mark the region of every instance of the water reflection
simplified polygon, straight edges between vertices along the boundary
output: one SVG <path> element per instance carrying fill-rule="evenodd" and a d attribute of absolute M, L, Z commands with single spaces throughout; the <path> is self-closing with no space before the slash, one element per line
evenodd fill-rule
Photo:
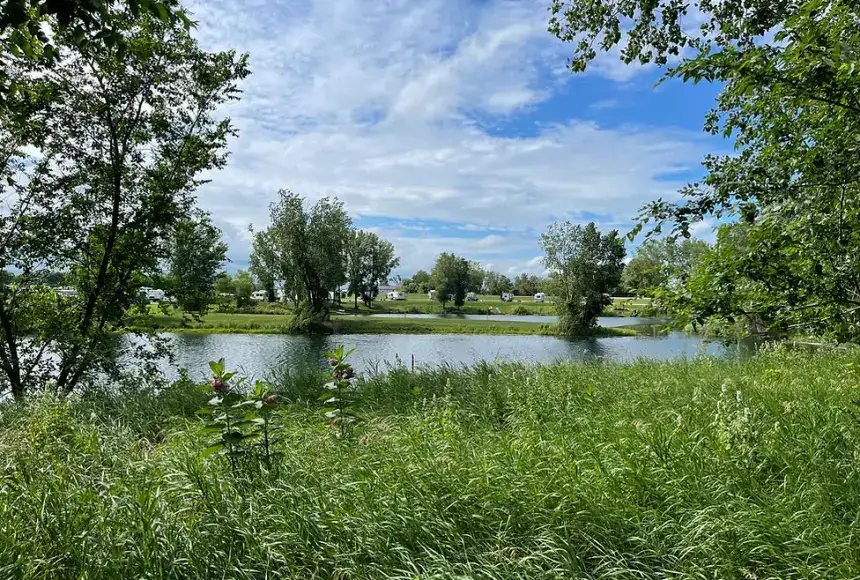
<path fill-rule="evenodd" d="M 662 336 L 575 339 L 522 335 L 503 336 L 469 335 L 359 335 L 309 336 L 221 334 L 199 335 L 170 335 L 176 357 L 175 365 L 163 364 L 162 369 L 170 377 L 176 376 L 176 368 L 187 368 L 195 378 L 208 374 L 208 361 L 224 357 L 231 367 L 251 376 L 264 377 L 281 368 L 322 364 L 322 353 L 340 344 L 356 349 L 353 362 L 361 372 L 401 361 L 409 367 L 414 356 L 416 366 L 445 364 L 470 365 L 480 361 L 521 361 L 533 363 L 579 360 L 604 360 L 620 362 L 630 362 L 640 358 L 659 360 L 690 358 L 700 355 L 723 357 L 738 353 L 738 345 L 705 341 L 698 337 L 673 332 Z"/>

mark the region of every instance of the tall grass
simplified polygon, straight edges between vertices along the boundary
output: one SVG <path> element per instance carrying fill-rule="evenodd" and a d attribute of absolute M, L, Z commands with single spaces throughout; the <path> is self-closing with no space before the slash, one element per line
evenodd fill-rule
<path fill-rule="evenodd" d="M 280 397 L 294 402 L 283 407 L 282 456 L 278 473 L 234 477 L 218 457 L 202 458 L 201 422 L 192 414 L 204 395 L 184 383 L 158 393 L 104 393 L 69 402 L 41 399 L 19 406 L 0 407 L 0 578 L 852 578 L 860 576 L 860 547 L 856 531 L 860 514 L 860 428 L 851 416 L 860 358 L 852 354 L 815 355 L 777 350 L 743 362 L 703 360 L 686 363 L 595 364 L 450 368 L 412 373 L 400 368 L 365 378 L 357 411 L 363 418 L 351 440 L 337 440 L 313 407 L 314 378 L 295 372 L 279 385 Z"/>

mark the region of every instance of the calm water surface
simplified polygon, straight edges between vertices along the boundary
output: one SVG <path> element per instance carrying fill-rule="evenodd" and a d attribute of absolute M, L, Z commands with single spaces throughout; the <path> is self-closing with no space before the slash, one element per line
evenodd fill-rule
<path fill-rule="evenodd" d="M 562 339 L 554 337 L 522 335 L 503 336 L 471 335 L 351 335 L 315 336 L 218 334 L 202 335 L 169 335 L 176 354 L 175 365 L 163 364 L 165 375 L 176 377 L 176 368 L 186 367 L 196 379 L 208 374 L 208 361 L 225 357 L 229 367 L 254 377 L 265 377 L 285 367 L 319 365 L 323 363 L 322 353 L 340 344 L 357 349 L 351 360 L 359 371 L 384 370 L 387 365 L 401 362 L 410 366 L 413 355 L 417 367 L 442 364 L 469 365 L 481 361 L 518 361 L 532 363 L 547 363 L 562 361 L 604 360 L 622 362 L 630 362 L 640 358 L 659 360 L 690 358 L 700 355 L 723 357 L 732 356 L 739 351 L 737 345 L 708 341 L 681 333 L 672 333 L 651 338 L 646 336 L 580 339 Z"/>

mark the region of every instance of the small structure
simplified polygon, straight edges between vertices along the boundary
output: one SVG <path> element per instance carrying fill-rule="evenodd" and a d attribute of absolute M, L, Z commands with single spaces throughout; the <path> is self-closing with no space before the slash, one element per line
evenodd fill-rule
<path fill-rule="evenodd" d="M 428 300 L 430 300 L 431 301 L 436 299 L 436 290 L 430 290 L 428 293 Z"/>
<path fill-rule="evenodd" d="M 465 300 L 468 301 L 479 301 L 477 296 L 474 292 L 470 292 L 466 294 Z"/>
<path fill-rule="evenodd" d="M 166 300 L 166 295 L 164 290 L 158 289 L 154 289 L 150 287 L 141 287 L 139 291 L 144 298 L 147 303 L 154 303 L 161 302 Z"/>
<path fill-rule="evenodd" d="M 251 300 L 255 301 L 260 302 L 267 300 L 268 294 L 266 290 L 255 290 L 251 295 Z"/>
<path fill-rule="evenodd" d="M 501 301 L 506 302 L 512 302 L 513 300 L 513 294 L 508 292 L 505 292 L 501 294 Z"/>
<path fill-rule="evenodd" d="M 68 287 L 60 287 L 56 289 L 56 293 L 60 296 L 64 298 L 74 298 L 78 296 L 78 292 L 74 288 Z"/>
<path fill-rule="evenodd" d="M 387 300 L 392 301 L 406 301 L 406 294 L 401 291 L 390 291 L 386 294 Z"/>

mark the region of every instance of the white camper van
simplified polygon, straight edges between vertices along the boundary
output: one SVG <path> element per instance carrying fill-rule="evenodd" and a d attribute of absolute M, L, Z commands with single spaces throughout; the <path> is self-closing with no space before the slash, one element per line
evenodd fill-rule
<path fill-rule="evenodd" d="M 477 296 L 474 292 L 470 292 L 466 294 L 465 300 L 468 301 L 479 301 Z"/>
<path fill-rule="evenodd" d="M 252 293 L 251 298 L 253 301 L 257 301 L 259 302 L 267 300 L 268 294 L 266 290 L 257 290 Z"/>
<path fill-rule="evenodd" d="M 534 301 L 537 303 L 541 303 L 545 302 L 546 296 L 544 293 L 539 293 L 534 294 Z"/>
<path fill-rule="evenodd" d="M 513 300 L 513 294 L 508 292 L 506 292 L 501 294 L 501 301 L 506 302 L 512 302 Z"/>
<path fill-rule="evenodd" d="M 392 301 L 406 301 L 406 294 L 401 291 L 391 291 L 387 293 L 387 300 Z"/>

